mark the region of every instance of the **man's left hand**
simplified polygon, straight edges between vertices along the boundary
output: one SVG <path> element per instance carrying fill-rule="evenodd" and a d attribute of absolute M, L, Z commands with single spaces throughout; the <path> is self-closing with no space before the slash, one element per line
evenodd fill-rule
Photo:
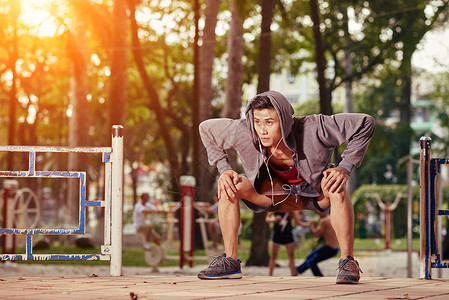
<path fill-rule="evenodd" d="M 337 168 L 330 168 L 324 171 L 323 174 L 324 176 L 321 184 L 322 188 L 331 193 L 340 193 L 344 191 L 346 186 L 346 183 L 349 178 L 349 174 L 347 172 L 340 168 L 336 167 Z"/>

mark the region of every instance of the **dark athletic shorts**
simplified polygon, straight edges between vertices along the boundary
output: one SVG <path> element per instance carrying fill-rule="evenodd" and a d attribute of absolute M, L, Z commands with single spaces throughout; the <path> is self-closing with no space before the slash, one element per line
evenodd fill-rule
<path fill-rule="evenodd" d="M 263 207 L 255 204 L 245 199 L 241 199 L 250 209 L 257 213 L 264 212 L 287 212 L 301 210 L 310 210 L 316 212 L 329 212 L 331 208 L 322 209 L 317 202 L 317 197 L 309 197 L 296 194 L 299 192 L 295 188 L 287 185 L 282 183 L 280 180 L 274 179 L 273 182 L 273 189 L 268 179 L 266 184 L 262 186 L 260 193 L 269 197 L 272 197 L 273 203 L 267 207 Z"/>

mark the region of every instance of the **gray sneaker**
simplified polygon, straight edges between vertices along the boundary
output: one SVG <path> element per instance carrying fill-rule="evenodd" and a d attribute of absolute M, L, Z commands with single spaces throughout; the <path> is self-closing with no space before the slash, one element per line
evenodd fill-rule
<path fill-rule="evenodd" d="M 198 275 L 198 278 L 203 279 L 238 279 L 242 278 L 242 273 L 241 269 L 240 260 L 235 261 L 232 257 L 226 257 L 225 252 L 221 256 L 217 256 L 210 264 L 207 268 L 202 270 Z"/>
<path fill-rule="evenodd" d="M 363 273 L 359 266 L 357 261 L 352 258 L 351 256 L 347 256 L 346 259 L 340 259 L 339 262 L 339 266 L 338 268 L 339 272 L 337 276 L 336 283 L 339 284 L 355 284 L 359 282 L 360 278 L 360 272 L 362 272 Z"/>

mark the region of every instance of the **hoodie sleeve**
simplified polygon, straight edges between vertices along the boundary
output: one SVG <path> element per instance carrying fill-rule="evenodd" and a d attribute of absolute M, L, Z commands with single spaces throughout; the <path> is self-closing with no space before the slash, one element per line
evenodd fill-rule
<path fill-rule="evenodd" d="M 216 166 L 220 174 L 227 170 L 232 169 L 231 165 L 229 164 L 228 157 L 225 150 L 233 148 L 237 150 L 239 141 L 243 139 L 249 139 L 249 137 L 242 136 L 249 130 L 241 127 L 244 126 L 244 120 L 235 120 L 223 118 L 218 118 L 216 119 L 210 119 L 202 122 L 199 126 L 200 137 L 207 152 L 208 160 L 210 165 Z"/>
<path fill-rule="evenodd" d="M 342 154 L 342 160 L 337 167 L 344 169 L 349 175 L 354 167 L 354 166 L 359 167 L 362 161 L 374 132 L 375 124 L 374 118 L 365 114 L 346 113 L 330 116 L 320 115 L 321 127 L 318 134 L 323 143 L 331 147 L 335 147 L 346 143 L 347 144 L 346 148 Z"/>

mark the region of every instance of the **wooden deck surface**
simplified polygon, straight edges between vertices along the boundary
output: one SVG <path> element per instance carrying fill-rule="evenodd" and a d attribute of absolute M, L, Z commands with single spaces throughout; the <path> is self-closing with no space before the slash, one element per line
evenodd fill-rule
<path fill-rule="evenodd" d="M 185 276 L 181 275 L 159 276 L 155 275 L 147 276 L 121 276 L 117 277 L 107 276 L 76 276 L 72 277 L 60 276 L 16 276 L 12 277 L 4 276 L 0 280 L 1 299 L 130 299 L 131 294 L 137 295 L 137 299 L 338 299 L 449 299 L 449 279 L 435 279 L 429 280 L 402 278 L 364 277 L 358 285 L 336 285 L 334 277 L 289 277 L 245 276 L 241 279 L 235 280 L 200 280 L 191 275 Z"/>

